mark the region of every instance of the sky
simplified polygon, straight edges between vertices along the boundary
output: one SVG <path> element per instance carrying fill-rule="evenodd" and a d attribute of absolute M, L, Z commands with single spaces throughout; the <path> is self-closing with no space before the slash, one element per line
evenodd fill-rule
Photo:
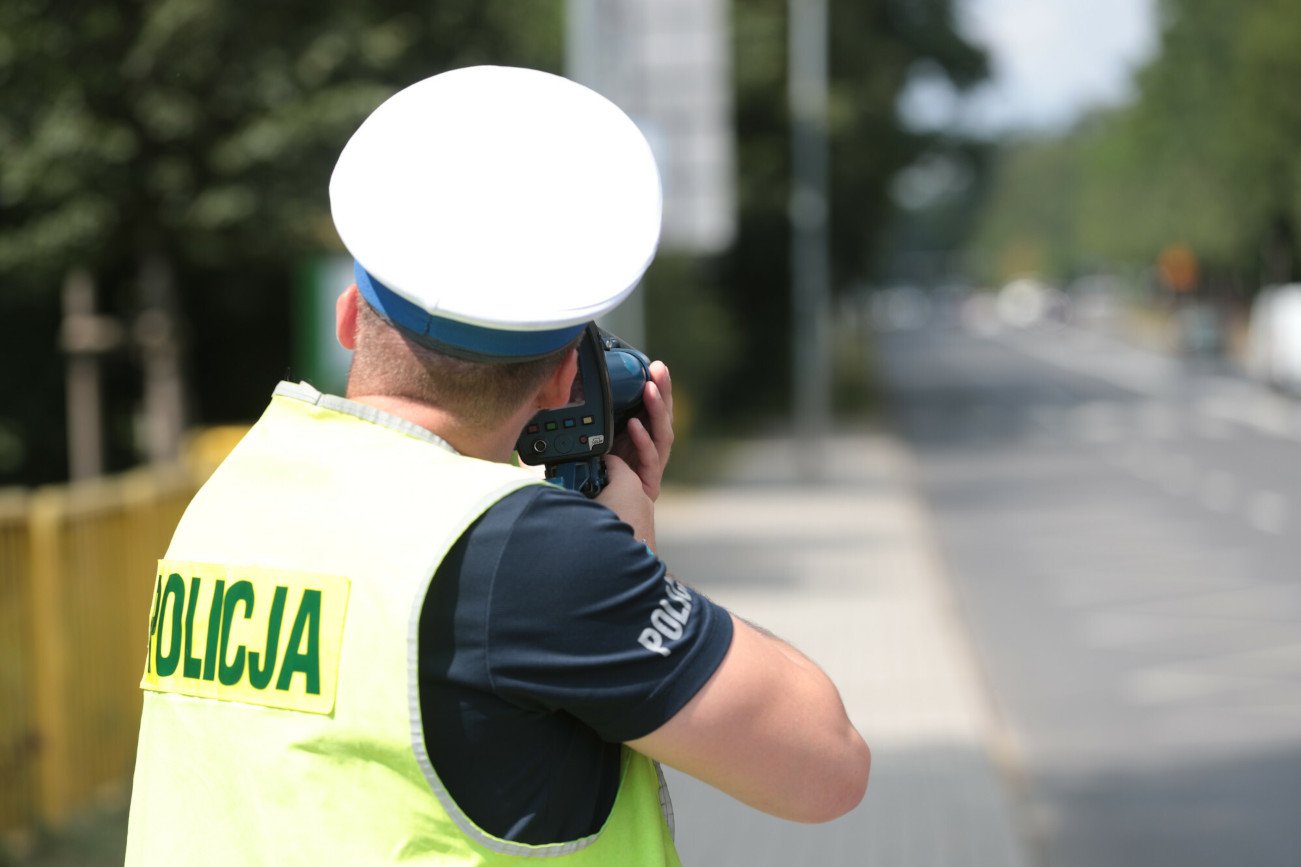
<path fill-rule="evenodd" d="M 1128 96 L 1132 71 L 1153 53 L 1156 43 L 1155 0 L 956 0 L 959 20 L 968 39 L 987 48 L 991 63 L 991 79 L 960 99 L 941 77 L 921 69 L 901 102 L 905 117 L 921 128 L 956 126 L 979 133 L 1062 129 L 1094 105 L 1122 103 Z"/>

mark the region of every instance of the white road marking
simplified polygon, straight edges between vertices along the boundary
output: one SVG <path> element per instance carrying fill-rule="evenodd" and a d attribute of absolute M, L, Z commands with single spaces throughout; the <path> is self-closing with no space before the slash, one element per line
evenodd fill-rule
<path fill-rule="evenodd" d="M 1235 683 L 1234 679 L 1176 666 L 1167 666 L 1142 669 L 1126 674 L 1122 682 L 1122 691 L 1134 704 L 1149 705 L 1176 703 L 1207 698 L 1231 689 Z"/>

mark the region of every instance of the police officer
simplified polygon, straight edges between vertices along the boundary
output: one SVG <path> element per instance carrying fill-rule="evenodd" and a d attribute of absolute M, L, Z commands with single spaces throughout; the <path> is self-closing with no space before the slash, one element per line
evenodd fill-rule
<path fill-rule="evenodd" d="M 668 369 L 655 361 L 643 394 L 645 418 L 632 420 L 607 460 L 610 482 L 597 501 L 551 486 L 511 462 L 515 438 L 537 410 L 567 405 L 577 369 L 575 345 L 586 323 L 610 311 L 633 289 L 656 251 L 660 222 L 659 177 L 647 143 L 623 112 L 592 91 L 542 71 L 476 66 L 434 76 L 393 95 L 362 124 L 341 154 L 329 187 L 336 228 L 355 261 L 355 282 L 338 299 L 338 338 L 354 355 L 346 397 L 322 394 L 306 383 L 281 383 L 267 410 L 190 504 L 159 566 L 153 598 L 127 856 L 129 864 L 257 864 L 496 863 L 540 856 L 571 864 L 676 864 L 671 811 L 657 762 L 669 763 L 762 810 L 798 821 L 828 821 L 858 804 L 866 784 L 869 754 L 827 676 L 798 652 L 676 581 L 655 554 L 654 503 L 672 444 L 672 392 Z"/>

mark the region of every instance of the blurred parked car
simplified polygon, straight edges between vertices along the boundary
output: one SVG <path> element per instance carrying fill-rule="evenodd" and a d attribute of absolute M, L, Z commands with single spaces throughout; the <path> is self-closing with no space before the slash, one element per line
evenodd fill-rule
<path fill-rule="evenodd" d="M 1301 282 L 1263 288 L 1253 304 L 1250 312 L 1246 364 L 1249 375 L 1284 390 L 1294 393 L 1301 393 Z"/>

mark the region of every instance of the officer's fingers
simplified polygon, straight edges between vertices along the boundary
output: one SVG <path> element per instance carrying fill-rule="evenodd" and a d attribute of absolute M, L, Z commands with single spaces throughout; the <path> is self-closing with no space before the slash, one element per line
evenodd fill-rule
<path fill-rule="evenodd" d="M 629 430 L 632 421 L 637 421 L 633 417 L 619 434 L 615 437 L 609 454 L 616 455 L 635 469 L 640 460 L 639 450 L 638 446 Z"/>
<path fill-rule="evenodd" d="M 629 477 L 637 475 L 626 460 L 612 451 L 604 457 L 605 466 L 608 479 L 611 486 L 630 481 Z"/>
<path fill-rule="evenodd" d="M 653 501 L 646 492 L 639 475 L 621 458 L 613 454 L 606 454 L 605 461 L 608 483 L 595 499 L 612 510 L 619 518 L 632 527 L 635 536 L 654 548 L 654 508 Z"/>
<path fill-rule="evenodd" d="M 662 473 L 666 467 L 675 438 L 671 418 L 666 410 L 654 411 L 656 404 L 661 402 L 657 391 L 652 399 L 651 410 L 648 414 L 649 430 L 648 434 L 657 449 L 656 459 L 659 470 Z"/>
<path fill-rule="evenodd" d="M 670 400 L 656 382 L 652 381 L 647 384 L 643 397 L 650 434 L 658 447 L 661 470 L 666 463 L 674 438 Z"/>
<path fill-rule="evenodd" d="M 668 367 L 664 362 L 657 360 L 651 363 L 648 369 L 650 377 L 662 396 L 671 422 L 672 418 L 673 402 L 671 377 Z"/>
<path fill-rule="evenodd" d="M 639 419 L 633 418 L 627 423 L 626 432 L 635 452 L 634 466 L 648 496 L 653 500 L 658 498 L 663 467 L 657 443 Z"/>
<path fill-rule="evenodd" d="M 612 452 L 604 456 L 604 461 L 607 479 L 607 485 L 598 496 L 597 500 L 623 500 L 629 491 L 634 491 L 643 487 L 639 475 L 632 467 L 626 459 Z"/>

